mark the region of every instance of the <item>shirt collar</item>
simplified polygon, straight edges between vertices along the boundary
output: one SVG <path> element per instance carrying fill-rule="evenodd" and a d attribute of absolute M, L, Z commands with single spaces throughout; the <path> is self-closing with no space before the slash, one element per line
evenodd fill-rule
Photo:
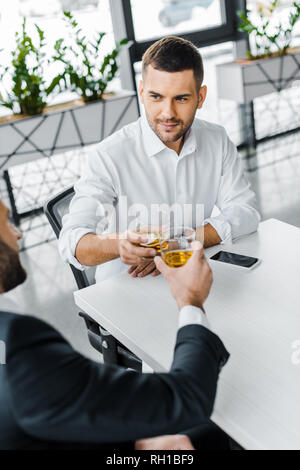
<path fill-rule="evenodd" d="M 194 122 L 191 127 L 185 136 L 184 145 L 182 149 L 179 157 L 182 158 L 195 152 L 197 146 L 196 135 L 194 126 Z"/>
<path fill-rule="evenodd" d="M 141 118 L 141 122 L 142 136 L 145 149 L 148 156 L 151 157 L 157 155 L 164 150 L 169 148 L 163 143 L 152 129 L 149 124 L 146 116 L 144 114 Z M 184 145 L 180 154 L 180 158 L 192 153 L 196 151 L 196 139 L 194 127 L 194 124 L 193 124 L 186 135 Z"/>
<path fill-rule="evenodd" d="M 149 124 L 146 116 L 144 114 L 141 118 L 141 122 L 142 136 L 145 149 L 148 156 L 151 157 L 156 155 L 167 148 L 165 145 L 159 138 L 152 129 Z"/>

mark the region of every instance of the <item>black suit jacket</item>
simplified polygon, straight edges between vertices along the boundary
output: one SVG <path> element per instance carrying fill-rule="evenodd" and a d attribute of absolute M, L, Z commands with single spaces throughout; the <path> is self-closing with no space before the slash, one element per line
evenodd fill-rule
<path fill-rule="evenodd" d="M 213 409 L 219 372 L 229 356 L 220 339 L 204 327 L 197 325 L 189 325 L 178 331 L 173 363 L 169 373 L 144 374 L 94 362 L 80 355 L 54 328 L 35 318 L 0 312 L 0 339 L 6 343 L 6 365 L 0 365 L 0 449 L 50 448 L 60 446 L 67 447 L 79 442 L 83 446 L 103 444 L 105 449 L 111 443 L 131 442 L 137 439 L 175 433 L 198 426 L 209 418 Z"/>

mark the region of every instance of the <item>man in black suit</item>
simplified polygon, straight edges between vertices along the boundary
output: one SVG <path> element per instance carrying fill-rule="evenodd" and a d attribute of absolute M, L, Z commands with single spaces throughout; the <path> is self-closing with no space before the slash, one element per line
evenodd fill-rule
<path fill-rule="evenodd" d="M 190 449 L 206 447 L 226 448 L 224 435 L 215 431 L 208 421 L 213 409 L 219 372 L 228 359 L 228 354 L 219 338 L 210 331 L 203 307 L 212 283 L 212 274 L 201 247 L 195 245 L 195 253 L 185 267 L 176 270 L 167 267 L 160 258 L 155 259 L 157 267 L 165 276 L 180 309 L 179 328 L 172 367 L 169 373 L 145 374 L 93 362 L 76 352 L 56 330 L 38 319 L 5 311 L 1 306 L 3 295 L 25 281 L 26 273 L 21 265 L 18 252 L 19 233 L 9 221 L 9 211 L 0 199 L 0 339 L 6 346 L 6 363 L 0 366 L 0 449 L 99 448 L 156 449 Z M 213 429 L 214 444 L 208 441 Z"/>

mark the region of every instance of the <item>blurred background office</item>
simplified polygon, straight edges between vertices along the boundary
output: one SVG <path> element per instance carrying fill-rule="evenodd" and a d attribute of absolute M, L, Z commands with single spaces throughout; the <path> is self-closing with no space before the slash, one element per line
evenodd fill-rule
<path fill-rule="evenodd" d="M 294 25 L 290 44 L 292 57 L 264 57 L 256 68 L 254 61 L 247 80 L 240 83 L 227 64 L 239 59 L 246 59 L 249 48 L 253 51 L 262 48 L 254 36 L 238 29 L 240 21 L 236 11 L 250 9 L 249 17 L 254 23 L 268 19 L 275 25 L 280 21 L 288 30 L 292 13 L 297 11 L 298 2 L 283 0 L 272 10 L 272 1 L 237 0 L 97 0 L 0 0 L 0 72 L 3 76 L 0 85 L 0 184 L 0 195 L 11 209 L 12 218 L 23 234 L 21 258 L 29 274 L 29 280 L 12 294 L 24 311 L 39 316 L 58 328 L 79 351 L 97 360 L 102 358 L 90 345 L 85 334 L 83 323 L 73 302 L 72 292 L 77 288 L 69 267 L 63 264 L 58 254 L 55 236 L 42 210 L 44 203 L 62 190 L 73 185 L 80 174 L 86 154 L 92 146 L 117 129 L 139 117 L 141 111 L 136 92 L 141 75 L 141 60 L 143 52 L 156 40 L 167 35 L 180 35 L 194 42 L 203 55 L 205 70 L 205 83 L 209 88 L 207 102 L 198 117 L 223 125 L 238 148 L 248 176 L 257 195 L 262 220 L 274 218 L 300 227 L 300 48 L 300 21 Z M 18 57 L 16 41 L 21 40 L 24 17 L 26 33 L 42 46 L 46 86 L 62 72 L 62 61 L 52 59 L 58 39 L 69 50 L 76 28 L 81 39 L 96 44 L 99 32 L 106 33 L 97 52 L 101 61 L 126 37 L 130 43 L 122 46 L 118 58 L 118 70 L 106 89 L 105 105 L 103 100 L 82 104 L 78 88 L 62 87 L 49 94 L 43 115 L 21 117 L 19 103 L 10 99 L 17 79 L 5 69 Z M 250 63 L 240 63 L 240 69 L 246 74 L 245 69 Z M 68 21 L 63 11 L 72 11 Z"/>

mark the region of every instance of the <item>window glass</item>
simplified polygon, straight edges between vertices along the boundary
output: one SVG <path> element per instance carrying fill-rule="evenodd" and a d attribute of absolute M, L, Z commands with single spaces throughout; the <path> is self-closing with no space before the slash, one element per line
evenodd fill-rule
<path fill-rule="evenodd" d="M 153 0 L 147 2 L 139 0 L 131 0 L 132 13 L 136 40 L 141 41 L 149 40 L 167 35 L 187 33 L 206 29 L 222 25 L 222 19 L 221 2 L 224 0 Z"/>

